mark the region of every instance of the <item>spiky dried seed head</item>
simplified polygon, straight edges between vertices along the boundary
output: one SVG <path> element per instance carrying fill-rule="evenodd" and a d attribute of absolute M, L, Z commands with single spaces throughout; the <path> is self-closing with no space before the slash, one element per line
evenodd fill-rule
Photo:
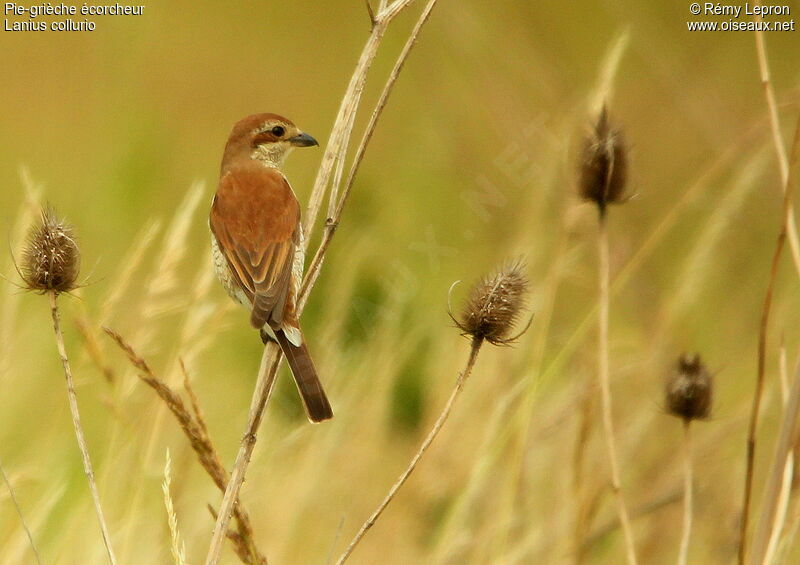
<path fill-rule="evenodd" d="M 518 336 L 508 337 L 524 306 L 528 283 L 523 271 L 523 265 L 518 262 L 506 265 L 496 273 L 481 280 L 474 285 L 466 302 L 460 319 L 455 322 L 464 335 L 479 340 L 485 340 L 495 345 L 506 345 L 514 341 Z"/>
<path fill-rule="evenodd" d="M 52 291 L 57 293 L 68 292 L 75 289 L 80 266 L 80 252 L 75 240 L 72 226 L 57 218 L 53 209 L 49 206 L 42 209 L 41 222 L 31 228 L 23 253 L 20 268 L 20 273 L 28 290 L 43 293 Z"/>
<path fill-rule="evenodd" d="M 691 356 L 684 354 L 679 358 L 676 369 L 668 376 L 666 383 L 666 405 L 669 413 L 687 422 L 699 419 L 705 419 L 709 417 L 711 410 L 713 395 L 713 382 L 712 375 L 703 364 L 698 354 Z"/>
<path fill-rule="evenodd" d="M 625 201 L 625 188 L 627 177 L 627 151 L 622 132 L 618 129 L 612 127 L 609 121 L 607 108 L 604 106 L 592 131 L 584 140 L 581 152 L 579 175 L 579 187 L 581 197 L 585 200 L 595 202 L 602 216 L 608 204 L 620 203 Z"/>

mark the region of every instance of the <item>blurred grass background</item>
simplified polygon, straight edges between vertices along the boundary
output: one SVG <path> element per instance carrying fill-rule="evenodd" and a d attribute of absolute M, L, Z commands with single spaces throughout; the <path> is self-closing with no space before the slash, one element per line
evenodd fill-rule
<path fill-rule="evenodd" d="M 446 317 L 447 290 L 454 279 L 473 280 L 506 258 L 525 255 L 532 284 L 533 327 L 513 349 L 485 349 L 448 425 L 408 484 L 356 551 L 352 563 L 572 563 L 576 502 L 570 481 L 584 388 L 595 376 L 595 217 L 575 196 L 575 147 L 590 120 L 588 105 L 609 49 L 627 32 L 629 38 L 614 83 L 611 111 L 631 145 L 633 202 L 612 210 L 612 276 L 619 275 L 611 315 L 612 374 L 626 498 L 633 511 L 648 510 L 633 523 L 643 563 L 671 563 L 676 556 L 680 524 L 680 426 L 661 411 L 661 380 L 682 350 L 699 351 L 717 374 L 715 418 L 697 428 L 697 509 L 691 563 L 731 563 L 734 557 L 743 472 L 745 422 L 755 375 L 758 320 L 780 213 L 780 187 L 751 33 L 688 33 L 684 3 L 441 0 L 408 62 L 373 140 L 303 323 L 338 417 L 323 426 L 308 426 L 285 372 L 264 424 L 243 492 L 261 547 L 275 563 L 325 563 L 329 554 L 337 555 L 407 463 L 445 399 L 469 348 Z M 78 228 L 88 286 L 62 302 L 83 418 L 120 563 L 169 563 L 169 536 L 160 488 L 166 448 L 172 452 L 174 496 L 191 563 L 202 561 L 213 524 L 204 506 L 220 500 L 170 416 L 98 328 L 106 323 L 123 334 L 163 378 L 179 386 L 178 356 L 185 358 L 223 460 L 231 465 L 244 424 L 262 346 L 241 311 L 232 306 L 211 275 L 206 217 L 225 140 L 234 121 L 252 112 L 273 111 L 289 117 L 324 144 L 370 25 L 362 2 L 177 2 L 148 5 L 142 17 L 98 17 L 94 33 L 0 33 L 4 70 L 0 127 L 0 227 L 15 249 L 32 211 L 24 186 L 33 186 Z M 0 335 L 0 456 L 46 563 L 103 563 L 104 555 L 75 444 L 45 300 L 3 284 Z M 792 364 L 798 347 L 796 278 L 785 264 L 773 313 L 765 416 L 756 477 L 756 509 L 778 417 L 777 346 L 782 335 Z M 596 418 L 582 488 L 599 502 L 584 563 L 620 563 L 623 553 L 619 532 L 604 529 L 615 517 L 612 498 L 605 493 L 606 463 Z M 797 31 L 765 36 L 787 137 L 797 113 L 800 55 Z M 34 562 L 5 486 L 0 489 L 0 563 Z M 373 102 L 416 16 L 418 5 L 393 23 L 373 69 L 364 103 Z M 306 200 L 322 151 L 313 149 L 292 154 L 286 170 L 301 201 Z M 93 357 L 78 324 L 99 344 Z M 16 279 L 8 257 L 2 273 Z M 237 562 L 228 548 L 224 563 Z"/>

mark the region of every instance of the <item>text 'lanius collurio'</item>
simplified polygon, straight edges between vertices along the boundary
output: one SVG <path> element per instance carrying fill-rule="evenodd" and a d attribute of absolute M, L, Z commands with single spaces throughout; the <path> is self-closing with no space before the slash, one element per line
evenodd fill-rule
<path fill-rule="evenodd" d="M 261 331 L 262 341 L 272 340 L 278 343 L 287 359 L 310 421 L 318 422 L 331 418 L 333 413 L 305 343 L 295 310 L 304 268 L 303 238 L 299 203 L 288 181 L 280 169 L 285 158 L 292 148 L 319 145 L 314 138 L 298 129 L 291 121 L 278 115 L 266 113 L 249 116 L 235 125 L 227 142 L 222 160 L 219 184 L 212 205 L 209 222 L 212 235 L 212 250 L 216 274 L 230 297 L 250 310 L 250 324 Z"/>

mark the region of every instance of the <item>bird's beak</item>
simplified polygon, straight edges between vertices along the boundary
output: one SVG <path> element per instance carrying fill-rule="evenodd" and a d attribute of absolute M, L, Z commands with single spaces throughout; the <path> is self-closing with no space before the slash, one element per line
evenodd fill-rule
<path fill-rule="evenodd" d="M 300 134 L 290 138 L 288 140 L 293 146 L 302 147 L 314 146 L 318 146 L 319 144 L 316 139 L 306 133 L 300 133 Z"/>

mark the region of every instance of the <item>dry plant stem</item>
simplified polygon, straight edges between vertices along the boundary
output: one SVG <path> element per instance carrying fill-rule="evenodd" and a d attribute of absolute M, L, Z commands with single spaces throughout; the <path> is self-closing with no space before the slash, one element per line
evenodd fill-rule
<path fill-rule="evenodd" d="M 337 160 L 343 160 L 346 149 L 346 140 L 349 136 L 353 124 L 350 119 L 350 115 L 355 112 L 359 104 L 368 71 L 373 61 L 386 28 L 385 25 L 374 24 L 369 38 L 363 50 L 342 102 L 313 186 L 305 218 L 304 233 L 310 234 L 312 230 L 323 201 L 328 184 Z M 306 250 L 311 237 L 306 237 L 304 244 Z"/>
<path fill-rule="evenodd" d="M 771 274 L 762 312 L 759 337 L 757 374 L 756 383 L 749 420 L 746 450 L 746 458 L 745 481 L 739 537 L 738 558 L 738 564 L 744 565 L 747 554 L 747 534 L 749 522 L 749 511 L 751 503 L 757 430 L 763 387 L 766 358 L 767 331 L 769 315 L 781 251 L 785 240 L 785 233 L 782 229 L 772 260 Z"/>
<path fill-rule="evenodd" d="M 795 547 L 795 541 L 797 537 L 798 530 L 800 530 L 800 507 L 795 503 L 794 507 L 791 513 L 788 526 L 783 536 L 781 537 L 778 550 L 778 556 L 774 563 L 779 564 L 789 563 L 787 559 L 787 554 Z"/>
<path fill-rule="evenodd" d="M 744 565 L 747 558 L 747 535 L 752 494 L 757 431 L 764 382 L 769 318 L 781 256 L 789 230 L 790 222 L 793 213 L 792 200 L 793 189 L 791 171 L 787 170 L 784 190 L 782 222 L 775 246 L 768 285 L 763 305 L 759 331 L 758 358 L 756 381 L 756 385 L 749 419 L 747 441 L 745 480 L 739 537 L 738 558 L 739 565 Z M 798 120 L 795 132 L 792 153 L 792 162 L 795 162 L 800 152 L 800 120 Z"/>
<path fill-rule="evenodd" d="M 764 39 L 762 31 L 755 31 L 756 50 L 759 64 L 760 77 L 765 94 L 766 101 L 769 111 L 769 119 L 774 144 L 780 168 L 781 182 L 785 194 L 788 188 L 790 172 L 790 164 L 785 144 L 781 132 L 777 102 L 772 84 Z M 800 277 L 800 245 L 794 213 L 794 205 L 790 201 L 788 216 L 787 235 L 789 241 L 793 261 L 795 269 Z"/>
<path fill-rule="evenodd" d="M 428 449 L 442 428 L 449 416 L 455 401 L 462 390 L 465 382 L 471 373 L 483 341 L 482 339 L 473 338 L 470 354 L 464 370 L 459 375 L 455 386 L 442 411 L 428 434 L 411 460 L 405 471 L 400 476 L 390 489 L 386 496 L 372 514 L 363 524 L 346 549 L 338 559 L 335 565 L 342 565 L 347 560 L 366 533 L 375 523 L 417 466 L 422 457 Z"/>
<path fill-rule="evenodd" d="M 367 75 L 388 26 L 397 14 L 411 4 L 414 0 L 394 0 L 396 1 L 380 10 L 372 19 L 372 28 L 370 36 L 362 52 L 341 104 L 313 186 L 305 219 L 304 232 L 310 234 L 315 223 L 327 188 L 337 163 L 344 160 L 354 122 L 354 117 L 360 103 Z M 339 186 L 332 186 L 330 202 L 335 202 Z M 304 245 L 306 249 L 310 238 L 306 238 Z"/>
<path fill-rule="evenodd" d="M 0 464 L 0 474 L 9 492 L 10 498 L 28 539 L 30 545 L 35 557 L 37 564 L 41 565 L 41 561 L 39 553 L 31 532 L 25 519 L 16 497 L 14 490 L 9 480 L 1 463 Z"/>
<path fill-rule="evenodd" d="M 692 452 L 691 427 L 691 422 L 684 420 L 684 504 L 683 527 L 678 560 L 678 565 L 687 565 L 688 551 L 692 527 L 693 511 L 693 475 Z"/>
<path fill-rule="evenodd" d="M 757 528 L 753 546 L 750 556 L 750 564 L 755 565 L 764 563 L 763 557 L 774 523 L 775 512 L 780 494 L 786 462 L 793 447 L 798 439 L 799 432 L 797 424 L 797 419 L 800 412 L 800 367 L 798 367 L 795 374 L 785 412 L 781 423 L 781 427 L 765 488 L 764 503 Z"/>
<path fill-rule="evenodd" d="M 623 532 L 626 549 L 627 560 L 630 565 L 637 565 L 637 561 L 632 530 L 628 513 L 621 490 L 620 474 L 613 420 L 612 398 L 610 388 L 608 337 L 609 301 L 609 288 L 610 268 L 608 234 L 605 210 L 601 209 L 599 220 L 598 247 L 599 255 L 599 296 L 598 315 L 599 327 L 598 372 L 601 391 L 603 427 L 611 472 L 611 485 L 617 504 L 617 509 Z"/>
<path fill-rule="evenodd" d="M 779 550 L 780 543 L 783 538 L 786 521 L 793 490 L 792 479 L 794 475 L 795 455 L 795 445 L 787 456 L 778 503 L 777 513 L 771 536 L 768 543 L 763 563 L 768 564 L 773 563 Z M 779 357 L 779 366 L 780 384 L 783 414 L 785 417 L 788 401 L 788 397 L 790 388 L 787 365 L 786 350 L 783 336 L 782 336 Z"/>
<path fill-rule="evenodd" d="M 281 357 L 280 349 L 276 343 L 270 342 L 265 346 L 260 365 L 256 387 L 251 404 L 248 419 L 248 425 L 242 440 L 239 451 L 219 509 L 210 547 L 206 560 L 206 565 L 216 565 L 219 561 L 224 540 L 235 505 L 256 441 L 256 434 L 262 420 L 264 412 L 270 398 Z"/>
<path fill-rule="evenodd" d="M 776 514 L 772 531 L 767 546 L 762 563 L 766 564 L 770 564 L 774 563 L 780 546 L 781 540 L 783 539 L 789 505 L 793 494 L 792 479 L 794 475 L 794 452 L 791 450 L 787 457 L 786 464 L 784 469 L 780 491 L 778 495 Z"/>
<path fill-rule="evenodd" d="M 329 211 L 322 240 L 311 262 L 301 289 L 300 308 L 304 306 L 308 296 L 308 291 L 315 284 L 320 272 L 325 255 L 338 226 L 346 203 L 351 192 L 355 177 L 359 169 L 369 143 L 398 77 L 408 57 L 418 38 L 423 26 L 427 23 L 437 0 L 429 0 L 418 20 L 396 61 L 370 118 L 358 147 L 340 198 L 335 202 L 336 193 L 331 192 Z"/>
<path fill-rule="evenodd" d="M 396 0 L 374 16 L 372 31 L 363 51 L 344 97 L 314 184 L 306 217 L 304 246 L 308 245 L 315 221 L 322 204 L 324 193 L 338 160 L 343 164 L 353 125 L 355 113 L 359 105 L 367 74 L 386 29 L 394 17 L 414 0 Z M 278 348 L 267 346 L 264 351 L 249 414 L 247 430 L 244 434 L 224 497 L 221 504 L 205 565 L 215 565 L 219 562 L 223 540 L 235 501 L 244 479 L 256 440 L 256 434 L 271 394 L 281 356 Z M 331 239 L 364 152 L 396 78 L 422 26 L 426 22 L 435 1 L 431 1 L 425 10 L 401 55 L 376 107 L 366 133 L 359 148 L 359 154 L 349 175 L 345 194 L 336 206 L 335 219 L 331 219 L 325 224 L 333 227 L 326 231 L 326 241 L 317 252 L 304 282 L 298 302 L 298 315 L 302 312 L 310 291 L 319 273 L 324 256 Z M 329 196 L 330 210 L 337 200 L 338 186 L 337 180 Z"/>
<path fill-rule="evenodd" d="M 95 480 L 88 449 L 81 424 L 76 393 L 74 387 L 73 378 L 65 346 L 60 323 L 60 316 L 57 303 L 57 294 L 53 290 L 47 293 L 49 297 L 55 337 L 58 350 L 67 383 L 69 405 L 78 445 L 82 455 L 83 465 L 93 500 L 96 514 L 99 522 L 104 543 L 111 564 L 116 565 L 116 559 L 112 547 L 109 532 L 102 509 L 100 499 Z"/>

